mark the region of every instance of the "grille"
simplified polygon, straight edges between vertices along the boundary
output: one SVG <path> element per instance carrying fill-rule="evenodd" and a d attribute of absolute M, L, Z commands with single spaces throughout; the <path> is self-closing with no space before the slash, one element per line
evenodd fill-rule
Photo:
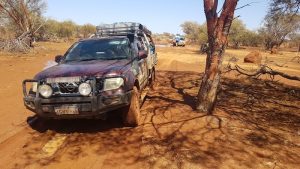
<path fill-rule="evenodd" d="M 57 83 L 56 88 L 57 86 L 58 91 L 62 94 L 77 94 L 79 93 L 78 88 L 80 84 L 80 82 L 74 82 L 72 83 Z"/>
<path fill-rule="evenodd" d="M 51 85 L 54 91 L 54 95 L 68 95 L 72 96 L 76 95 L 80 95 L 79 90 L 79 85 L 83 82 L 62 82 L 58 83 L 52 83 Z M 97 79 L 96 80 L 96 92 L 101 92 L 103 89 L 104 83 L 104 79 L 99 79 L 101 78 Z"/>

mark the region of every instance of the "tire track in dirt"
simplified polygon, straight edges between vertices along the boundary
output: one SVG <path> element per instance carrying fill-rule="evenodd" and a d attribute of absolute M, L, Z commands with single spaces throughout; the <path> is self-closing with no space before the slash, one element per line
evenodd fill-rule
<path fill-rule="evenodd" d="M 0 144 L 0 155 L 1 157 L 0 168 L 14 168 L 11 166 L 14 161 L 15 161 L 17 156 L 21 153 L 24 147 L 26 147 L 26 144 L 27 140 L 31 139 L 30 135 L 26 134 L 31 130 L 27 127 L 24 127 L 23 129 L 18 132 L 8 138 Z"/>
<path fill-rule="evenodd" d="M 106 121 L 94 120 L 57 120 L 48 122 L 47 126 L 39 124 L 43 121 L 37 120 L 32 120 L 35 122 L 30 124 L 32 128 L 28 127 L 21 133 L 14 137 L 9 139 L 10 143 L 6 142 L 2 146 L 8 146 L 4 151 L 10 151 L 15 148 L 13 152 L 7 154 L 7 155 L 3 164 L 1 159 L 0 168 L 40 168 L 45 165 L 49 168 L 112 168 L 112 166 L 123 166 L 123 168 L 127 168 L 131 166 L 130 168 L 142 168 L 142 164 L 138 161 L 140 153 L 141 139 L 141 126 L 137 128 L 128 128 L 124 127 L 119 119 L 111 118 Z"/>
<path fill-rule="evenodd" d="M 35 116 L 31 118 L 28 118 L 27 122 L 28 124 L 25 123 L 23 129 L 12 136 L 8 138 L 2 143 L 0 144 L 1 154 L 0 152 L 1 158 L 0 168 L 24 168 L 28 167 L 39 168 L 37 164 L 43 164 L 47 158 L 52 158 L 61 147 L 67 139 L 68 136 L 45 129 L 45 128 L 49 127 L 47 123 L 43 124 L 43 121 Z M 58 123 L 59 124 L 50 124 L 53 125 L 57 125 L 56 128 L 60 128 L 62 126 Z"/>
<path fill-rule="evenodd" d="M 25 123 L 27 122 L 22 122 L 22 123 L 11 129 L 6 131 L 0 135 L 0 144 L 4 143 L 7 140 L 14 136 L 22 131 L 27 124 Z"/>

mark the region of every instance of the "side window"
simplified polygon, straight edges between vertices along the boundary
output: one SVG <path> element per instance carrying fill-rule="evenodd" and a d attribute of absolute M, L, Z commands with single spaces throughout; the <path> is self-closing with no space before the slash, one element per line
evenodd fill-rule
<path fill-rule="evenodd" d="M 138 51 L 143 50 L 145 50 L 143 45 L 142 45 L 141 41 L 138 41 L 137 44 Z"/>
<path fill-rule="evenodd" d="M 148 46 L 146 44 L 146 39 L 145 41 L 144 37 L 140 37 L 142 36 L 138 37 L 138 40 L 140 44 L 141 49 L 139 50 L 144 50 L 148 51 Z"/>
<path fill-rule="evenodd" d="M 131 47 L 132 51 L 131 49 L 132 53 L 132 58 L 136 57 L 138 54 L 139 49 L 140 51 L 139 46 L 141 45 L 139 45 L 137 40 L 136 39 L 131 43 Z"/>
<path fill-rule="evenodd" d="M 149 40 L 149 44 L 150 46 L 149 47 L 152 55 L 153 54 L 155 53 L 155 45 L 151 37 L 147 36 L 148 42 Z"/>

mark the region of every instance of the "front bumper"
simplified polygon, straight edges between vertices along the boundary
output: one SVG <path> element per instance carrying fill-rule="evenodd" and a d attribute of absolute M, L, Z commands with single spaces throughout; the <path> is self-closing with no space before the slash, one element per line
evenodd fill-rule
<path fill-rule="evenodd" d="M 65 97 L 55 97 L 46 99 L 38 96 L 38 94 L 34 95 L 26 94 L 26 91 L 24 83 L 33 81 L 27 81 L 23 83 L 24 99 L 23 98 L 25 107 L 35 113 L 39 116 L 46 118 L 63 119 L 86 118 L 96 118 L 110 111 L 116 110 L 120 108 L 128 106 L 130 103 L 132 91 L 124 92 L 120 91 L 112 92 L 105 92 L 94 95 L 87 97 L 80 96 L 72 97 L 71 96 Z M 72 106 L 78 108 L 78 114 L 59 115 L 55 112 L 55 108 L 62 106 Z"/>

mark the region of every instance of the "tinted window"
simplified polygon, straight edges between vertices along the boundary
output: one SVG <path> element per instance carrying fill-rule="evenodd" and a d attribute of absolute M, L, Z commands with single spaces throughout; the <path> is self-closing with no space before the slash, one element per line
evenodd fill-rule
<path fill-rule="evenodd" d="M 123 59 L 127 59 L 130 55 L 129 42 L 127 38 L 123 38 L 125 39 L 106 39 L 98 40 L 82 41 L 75 44 L 74 44 L 66 55 L 66 61 L 77 61 L 98 60 L 108 60 Z"/>

